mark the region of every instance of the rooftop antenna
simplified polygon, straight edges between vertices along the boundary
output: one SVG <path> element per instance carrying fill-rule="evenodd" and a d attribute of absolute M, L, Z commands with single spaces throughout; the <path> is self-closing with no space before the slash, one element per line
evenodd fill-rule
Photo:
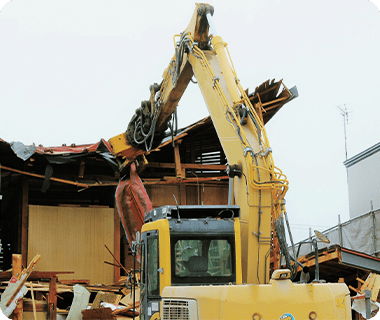
<path fill-rule="evenodd" d="M 348 126 L 348 113 L 347 109 L 346 104 L 343 104 L 344 108 L 340 107 L 342 106 L 337 106 L 340 111 L 343 118 L 344 128 L 345 146 L 345 151 L 346 161 L 347 159 L 347 138 L 346 127 L 346 123 Z"/>

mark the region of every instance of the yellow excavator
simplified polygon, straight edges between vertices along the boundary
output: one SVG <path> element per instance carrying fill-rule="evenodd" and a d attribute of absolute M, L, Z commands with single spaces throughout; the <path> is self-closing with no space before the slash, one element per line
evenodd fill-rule
<path fill-rule="evenodd" d="M 253 105 L 241 85 L 234 69 L 225 43 L 213 25 L 214 8 L 207 4 L 197 4 L 188 27 L 181 34 L 174 37 L 175 53 L 164 73 L 161 83 L 150 86 L 150 99 L 143 102 L 132 118 L 125 132 L 109 140 L 118 159 L 121 170 L 126 170 L 134 161 L 144 162 L 144 154 L 159 144 L 166 130 L 171 127 L 170 123 L 178 103 L 190 81 L 195 77 L 204 98 L 228 162 L 228 174 L 230 178 L 230 195 L 228 205 L 200 206 L 166 206 L 154 209 L 146 214 L 144 224 L 134 243 L 141 256 L 140 319 L 251 319 L 255 320 L 276 319 L 286 320 L 299 319 L 351 319 L 350 292 L 344 283 L 326 283 L 317 279 L 311 283 L 292 283 L 295 261 L 291 262 L 284 237 L 285 196 L 289 182 L 279 169 L 274 166 L 271 150 L 264 127 L 262 114 L 265 110 L 259 100 Z M 270 276 L 269 268 L 273 239 L 280 242 L 282 254 L 286 257 L 288 268 L 275 270 Z M 278 97 L 278 103 L 284 104 L 297 96 L 296 91 L 285 87 L 283 96 Z"/>

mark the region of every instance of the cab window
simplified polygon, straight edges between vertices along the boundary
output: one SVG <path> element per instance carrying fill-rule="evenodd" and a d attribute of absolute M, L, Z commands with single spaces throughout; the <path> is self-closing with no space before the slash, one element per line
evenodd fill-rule
<path fill-rule="evenodd" d="M 159 265 L 159 255 L 158 240 L 157 236 L 152 238 L 148 238 L 147 243 L 147 281 L 147 290 L 148 296 L 157 296 L 160 294 L 159 289 L 159 271 L 158 273 Z"/>
<path fill-rule="evenodd" d="M 207 238 L 203 237 L 198 239 L 174 238 L 172 240 L 173 245 L 172 258 L 172 282 L 173 285 L 178 284 L 190 283 L 199 284 L 223 284 L 235 282 L 234 257 L 233 247 L 234 243 L 232 238 Z"/>

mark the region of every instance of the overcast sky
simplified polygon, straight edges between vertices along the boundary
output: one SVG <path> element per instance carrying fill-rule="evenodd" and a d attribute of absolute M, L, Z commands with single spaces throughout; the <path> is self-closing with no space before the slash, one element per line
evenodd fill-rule
<path fill-rule="evenodd" d="M 297 85 L 300 96 L 285 107 L 266 125 L 275 163 L 288 177 L 291 186 L 287 196 L 287 209 L 295 239 L 300 240 L 308 236 L 308 228 L 323 230 L 336 224 L 340 213 L 342 221 L 348 220 L 348 191 L 344 164 L 345 152 L 343 119 L 337 106 L 348 109 L 347 141 L 349 158 L 380 141 L 380 96 L 380 17 L 379 8 L 372 2 L 365 0 L 320 0 L 316 1 L 294 0 L 266 0 L 244 1 L 211 1 L 215 8 L 214 23 L 219 33 L 227 43 L 235 68 L 243 86 L 252 90 L 268 79 L 283 79 L 288 88 Z M 161 82 L 162 74 L 174 52 L 173 37 L 185 29 L 195 8 L 194 1 L 50 0 L 14 0 L 4 5 L 0 13 L 0 106 L 1 110 L 0 139 L 47 146 L 76 143 L 94 143 L 103 138 L 107 140 L 125 130 L 132 115 L 142 100 L 149 99 L 149 84 Z M 179 105 L 179 125 L 183 127 L 208 115 L 200 92 L 196 85 L 191 83 Z"/>

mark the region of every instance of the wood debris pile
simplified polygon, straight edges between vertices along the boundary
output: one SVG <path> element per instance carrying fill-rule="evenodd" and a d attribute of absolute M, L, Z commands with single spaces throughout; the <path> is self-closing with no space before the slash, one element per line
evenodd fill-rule
<path fill-rule="evenodd" d="M 80 318 L 85 319 L 114 319 L 133 318 L 133 296 L 131 289 L 127 289 L 127 281 L 128 277 L 121 277 L 117 283 L 110 285 L 92 285 L 89 280 L 66 280 L 58 281 L 56 286 L 57 306 L 54 317 L 50 314 L 48 305 L 49 297 L 49 281 L 28 281 L 24 284 L 28 291 L 22 300 L 23 302 L 23 320 L 58 319 L 64 319 L 71 320 Z M 138 319 L 139 313 L 139 289 L 136 287 L 135 296 L 135 319 Z M 0 284 L 0 295 L 2 295 L 11 281 L 2 281 Z M 9 318 L 15 319 L 13 312 Z"/>

